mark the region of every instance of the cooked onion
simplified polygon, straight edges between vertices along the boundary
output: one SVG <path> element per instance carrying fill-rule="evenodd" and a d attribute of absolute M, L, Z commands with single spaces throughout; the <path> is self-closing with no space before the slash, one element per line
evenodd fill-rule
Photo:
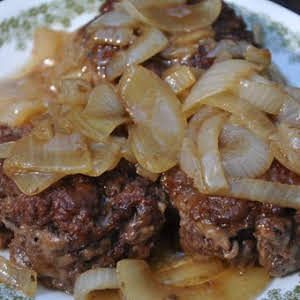
<path fill-rule="evenodd" d="M 261 110 L 271 114 L 278 114 L 283 103 L 287 99 L 287 94 L 275 83 L 268 80 L 263 77 L 258 75 L 255 75 L 248 79 L 241 80 L 239 88 L 239 97 L 246 100 L 250 103 Z"/>
<path fill-rule="evenodd" d="M 140 66 L 131 66 L 126 72 L 122 78 L 120 84 L 120 91 L 126 105 L 127 109 L 136 125 L 131 128 L 130 133 L 132 144 L 132 149 L 140 165 L 147 170 L 154 173 L 159 173 L 167 170 L 176 164 L 184 133 L 185 125 L 185 120 L 181 111 L 181 107 L 179 101 L 169 87 L 156 75 L 152 72 Z"/>
<path fill-rule="evenodd" d="M 26 136 L 16 142 L 12 150 L 11 156 L 4 161 L 4 170 L 7 175 L 10 175 L 26 171 L 27 172 L 31 171 L 35 172 L 72 174 L 83 173 L 87 172 L 91 170 L 91 159 L 89 150 L 84 139 L 80 135 L 76 133 L 69 135 L 57 133 L 53 138 L 46 142 L 40 140 L 31 135 Z"/>
<path fill-rule="evenodd" d="M 288 94 L 295 100 L 300 103 L 300 88 L 292 87 L 290 86 L 286 86 L 285 89 Z"/>
<path fill-rule="evenodd" d="M 163 75 L 163 78 L 167 84 L 171 87 L 175 94 L 179 94 L 187 89 L 193 85 L 196 80 L 196 79 L 193 73 L 189 67 L 185 66 L 173 66 L 165 71 Z"/>
<path fill-rule="evenodd" d="M 198 154 L 197 147 L 193 140 L 189 137 L 185 137 L 187 138 L 184 138 L 180 154 L 179 165 L 182 171 L 184 171 L 188 177 L 192 179 L 194 185 L 200 192 L 204 193 L 208 190 L 207 189 L 205 185 L 203 175 L 201 169 L 201 162 Z"/>
<path fill-rule="evenodd" d="M 210 97 L 201 102 L 204 104 L 211 105 L 211 106 L 219 108 L 229 112 L 235 115 L 235 121 L 239 124 L 244 126 L 253 132 L 259 137 L 267 141 L 269 138 L 276 130 L 275 126 L 269 118 L 262 112 L 246 102 L 233 96 L 226 94 L 219 94 L 218 96 Z"/>
<path fill-rule="evenodd" d="M 29 297 L 34 297 L 36 293 L 37 285 L 37 276 L 36 272 L 27 268 L 21 267 L 16 265 L 2 257 L 0 257 L 0 282 L 21 291 Z"/>
<path fill-rule="evenodd" d="M 0 159 L 4 159 L 10 156 L 13 148 L 15 144 L 15 142 L 7 142 L 5 143 L 1 143 L 0 146 Z"/>
<path fill-rule="evenodd" d="M 138 64 L 143 62 L 150 58 L 161 51 L 167 46 L 168 42 L 167 38 L 156 28 L 152 28 L 146 27 L 143 31 L 142 35 L 137 38 L 133 44 L 127 50 L 116 52 L 110 61 L 107 66 L 106 72 L 107 78 L 111 81 L 122 75 L 126 67 L 134 64 Z"/>
<path fill-rule="evenodd" d="M 225 113 L 222 113 L 211 117 L 204 121 L 199 130 L 197 136 L 197 143 L 203 177 L 206 186 L 209 193 L 214 193 L 220 191 L 224 191 L 228 189 L 227 181 L 223 170 L 218 144 L 219 135 L 221 131 L 227 116 Z"/>
<path fill-rule="evenodd" d="M 276 183 L 258 179 L 245 179 L 233 179 L 229 180 L 229 190 L 224 193 L 218 193 L 221 195 L 242 199 L 254 201 L 258 201 L 264 203 L 270 203 L 278 206 L 287 207 L 298 209 L 300 208 L 300 186 L 286 184 Z"/>
<path fill-rule="evenodd" d="M 142 22 L 169 32 L 191 31 L 211 25 L 217 18 L 221 12 L 222 4 L 220 0 L 204 0 L 197 4 L 191 5 L 171 5 L 164 7 L 157 5 L 155 1 L 152 5 L 143 6 L 139 4 L 139 1 L 125 0 L 124 5 L 128 13 L 141 20 Z"/>
<path fill-rule="evenodd" d="M 92 269 L 81 274 L 76 280 L 74 288 L 74 300 L 87 300 L 90 292 L 97 290 L 118 289 L 119 287 L 119 283 L 117 279 L 116 269 L 110 268 L 95 268 L 97 269 Z"/>
<path fill-rule="evenodd" d="M 163 51 L 160 54 L 162 57 L 168 60 L 178 60 L 185 61 L 197 52 L 199 46 L 195 42 L 195 44 L 182 45 L 180 46 L 171 44 Z"/>
<path fill-rule="evenodd" d="M 46 109 L 46 108 L 42 101 L 36 100 L 27 100 L 22 98 L 19 100 L 12 100 L 0 101 L 0 123 L 5 124 L 12 127 L 17 127 L 23 125 L 31 119 L 35 115 L 43 113 Z"/>
<path fill-rule="evenodd" d="M 271 142 L 270 146 L 273 153 L 276 159 L 283 165 L 290 170 L 300 175 L 300 129 L 292 127 L 283 123 L 278 125 L 278 133 L 271 137 Z"/>
<path fill-rule="evenodd" d="M 141 176 L 150 180 L 154 182 L 159 178 L 160 174 L 158 173 L 153 173 L 148 171 L 138 164 L 135 165 L 136 169 L 136 173 Z"/>
<path fill-rule="evenodd" d="M 95 87 L 89 95 L 88 102 L 84 110 L 86 114 L 97 117 L 120 117 L 125 114 L 125 110 L 122 105 L 121 100 L 115 91 L 113 86 L 107 83 L 101 83 Z"/>
<path fill-rule="evenodd" d="M 95 116 L 88 115 L 87 113 L 75 110 L 69 113 L 69 119 L 72 123 L 74 128 L 83 135 L 94 141 L 105 141 L 108 137 L 114 130 L 116 128 L 127 121 L 127 118 L 123 117 L 110 117 L 102 118 Z"/>
<path fill-rule="evenodd" d="M 202 101 L 206 98 L 217 94 L 226 91 L 233 91 L 241 79 L 249 77 L 250 75 L 254 73 L 256 66 L 244 60 L 228 60 L 226 61 L 214 64 L 198 81 L 194 86 L 185 101 L 183 108 L 184 112 L 189 116 L 194 112 L 202 105 Z"/>
<path fill-rule="evenodd" d="M 52 185 L 58 181 L 65 176 L 64 174 L 54 173 L 29 172 L 25 172 L 27 173 L 14 173 L 9 175 L 9 177 L 13 180 L 20 190 L 23 193 L 27 195 L 33 195 L 38 194 Z"/>
<path fill-rule="evenodd" d="M 232 177 L 243 178 L 254 178 L 263 175 L 269 168 L 273 160 L 272 154 L 267 143 L 260 139 L 248 130 L 244 128 L 227 123 L 224 127 L 220 139 L 220 149 L 223 166 L 227 174 Z"/>
<path fill-rule="evenodd" d="M 99 43 L 102 44 L 123 47 L 129 45 L 133 38 L 133 29 L 128 27 L 105 27 L 97 30 L 93 35 L 93 39 Z"/>
<path fill-rule="evenodd" d="M 271 54 L 269 50 L 267 49 L 263 49 L 252 46 L 254 45 L 249 44 L 246 48 L 244 54 L 244 58 L 249 61 L 253 63 L 258 64 L 265 66 L 269 66 L 271 63 Z"/>
<path fill-rule="evenodd" d="M 92 170 L 86 173 L 86 175 L 96 177 L 101 175 L 105 172 L 114 168 L 119 162 L 121 158 L 121 147 L 119 143 L 115 141 L 112 138 L 104 143 L 96 143 L 90 145 L 92 164 Z"/>
<path fill-rule="evenodd" d="M 287 123 L 298 127 L 300 126 L 300 103 L 298 103 L 295 99 L 291 97 L 287 97 L 285 101 L 282 106 L 278 115 L 278 120 L 281 122 Z"/>
<path fill-rule="evenodd" d="M 74 105 L 83 105 L 87 103 L 87 98 L 91 88 L 89 83 L 85 80 L 78 78 L 69 78 L 61 80 L 61 83 L 59 97 L 59 102 Z"/>
<path fill-rule="evenodd" d="M 213 38 L 214 36 L 214 30 L 210 27 L 205 27 L 207 28 L 202 28 L 191 32 L 179 34 L 177 32 L 170 40 L 170 41 L 173 45 L 177 45 L 177 47 L 184 45 L 188 45 L 190 44 L 197 43 L 198 44 L 200 40 L 208 38 Z"/>
<path fill-rule="evenodd" d="M 118 9 L 119 10 L 114 10 L 101 15 L 92 22 L 89 26 L 92 26 L 92 28 L 100 28 L 104 26 L 115 27 L 131 27 L 135 26 L 138 22 L 137 20 L 130 15 L 125 11 Z"/>

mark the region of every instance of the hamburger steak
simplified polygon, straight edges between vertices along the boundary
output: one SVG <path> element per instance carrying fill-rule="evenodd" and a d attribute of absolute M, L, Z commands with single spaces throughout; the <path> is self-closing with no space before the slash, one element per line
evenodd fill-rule
<path fill-rule="evenodd" d="M 35 196 L 28 196 L 21 193 L 12 180 L 5 176 L 0 167 L 0 215 L 2 223 L 0 227 L 0 245 L 5 246 L 10 241 L 9 248 L 12 260 L 35 270 L 44 284 L 50 287 L 71 291 L 77 275 L 93 267 L 114 267 L 118 260 L 129 257 L 145 259 L 149 256 L 165 220 L 164 212 L 167 205 L 165 198 L 165 190 L 169 195 L 171 204 L 178 210 L 180 218 L 180 235 L 182 248 L 187 254 L 198 255 L 215 256 L 236 264 L 253 264 L 257 262 L 266 267 L 272 276 L 281 276 L 300 268 L 299 228 L 300 218 L 295 210 L 276 207 L 237 199 L 202 195 L 193 187 L 192 183 L 183 172 L 175 168 L 163 175 L 162 180 L 154 183 L 136 174 L 134 166 L 123 160 L 117 168 L 97 178 L 80 175 L 66 177 L 45 191 Z M 252 34 L 246 28 L 246 24 L 224 3 L 222 13 L 213 26 L 215 33 L 215 42 L 224 39 L 254 43 Z M 199 45 L 198 50 L 193 56 L 181 63 L 204 69 L 209 68 L 215 59 L 208 55 L 212 45 Z M 265 176 L 268 180 L 298 184 L 300 178 L 275 162 Z M 88 51 L 87 59 L 90 63 L 104 68 L 111 56 L 118 48 L 103 47 Z M 0 142 L 6 142 L 18 139 L 28 132 L 30 128 L 15 129 L 0 125 Z M 144 64 L 159 74 L 171 63 L 158 55 Z M 109 0 L 102 6 L 102 13 L 111 10 L 115 1 Z M 85 34 L 84 28 L 78 33 Z"/>

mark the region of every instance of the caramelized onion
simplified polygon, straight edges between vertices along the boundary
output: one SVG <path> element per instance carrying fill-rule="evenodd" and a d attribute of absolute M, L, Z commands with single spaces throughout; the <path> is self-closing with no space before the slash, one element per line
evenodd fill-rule
<path fill-rule="evenodd" d="M 241 80 L 239 90 L 239 97 L 246 100 L 250 103 L 261 110 L 271 114 L 278 114 L 283 103 L 287 99 L 287 94 L 275 83 L 271 82 L 263 77 L 258 75 L 255 75 L 248 79 Z"/>
<path fill-rule="evenodd" d="M 2 257 L 0 257 L 0 282 L 1 282 L 9 286 L 21 291 L 29 297 L 34 297 L 36 293 L 37 285 L 37 276 L 36 272 L 27 268 L 21 267 L 16 265 Z"/>
<path fill-rule="evenodd" d="M 273 157 L 267 143 L 260 139 L 248 130 L 244 128 L 227 123 L 224 127 L 220 139 L 220 149 L 223 166 L 227 174 L 232 177 L 243 178 L 254 178 L 263 175 L 269 168 L 273 160 Z"/>
<path fill-rule="evenodd" d="M 40 140 L 31 135 L 26 136 L 16 142 L 12 150 L 11 156 L 4 161 L 4 171 L 8 176 L 14 174 L 26 171 L 27 172 L 57 173 L 70 174 L 84 173 L 91 170 L 91 159 L 89 151 L 84 138 L 76 133 L 69 135 L 57 133 L 53 138 L 46 142 Z"/>
<path fill-rule="evenodd" d="M 121 100 L 117 94 L 113 86 L 107 83 L 101 83 L 95 87 L 89 95 L 88 102 L 84 110 L 86 114 L 97 117 L 120 117 L 125 114 L 125 110 L 122 105 Z"/>
<path fill-rule="evenodd" d="M 120 82 L 120 92 L 129 113 L 136 125 L 130 129 L 132 145 L 132 149 L 140 165 L 147 170 L 154 173 L 159 173 L 167 170 L 176 164 L 184 133 L 185 125 L 185 120 L 181 111 L 181 106 L 179 101 L 169 87 L 156 75 L 152 72 L 140 66 L 131 66 L 123 76 Z"/>
<path fill-rule="evenodd" d="M 86 173 L 86 175 L 96 177 L 101 175 L 105 172 L 114 168 L 119 162 L 121 158 L 121 147 L 119 143 L 115 141 L 112 138 L 104 143 L 95 143 L 90 145 L 91 156 L 92 164 L 92 170 Z"/>
<path fill-rule="evenodd" d="M 22 99 L 18 100 L 14 100 L 0 101 L 0 123 L 5 124 L 12 127 L 18 127 L 25 124 L 27 122 L 35 115 L 43 113 L 46 109 L 45 105 L 41 101 L 37 100 L 29 100 Z"/>
<path fill-rule="evenodd" d="M 229 180 L 229 190 L 224 193 L 218 193 L 221 195 L 242 199 L 254 201 L 258 201 L 264 203 L 269 203 L 280 206 L 285 207 L 289 207 L 293 208 L 298 209 L 300 208 L 300 186 L 286 184 L 276 183 L 258 179 L 248 179 L 244 178 L 242 179 L 233 179 Z"/>
<path fill-rule="evenodd" d="M 116 270 L 111 268 L 95 268 L 97 269 L 92 269 L 81 274 L 76 280 L 74 288 L 74 300 L 87 300 L 90 292 L 97 290 L 118 289 L 119 285 L 117 278 Z"/>
<path fill-rule="evenodd" d="M 118 46 L 123 47 L 129 45 L 130 43 L 133 39 L 133 29 L 128 27 L 117 27 L 119 28 L 111 27 L 105 27 L 97 30 L 93 35 L 93 39 L 99 43 L 102 44 L 107 45 Z"/>
<path fill-rule="evenodd" d="M 27 172 L 25 173 L 14 173 L 9 175 L 9 177 L 13 180 L 20 190 L 23 193 L 31 196 L 39 193 L 51 186 L 65 176 L 64 174 L 56 173 L 51 173 L 31 172 Z"/>
<path fill-rule="evenodd" d="M 220 191 L 224 191 L 228 189 L 227 181 L 224 173 L 219 150 L 218 143 L 219 135 L 222 129 L 224 123 L 227 117 L 226 113 L 222 113 L 211 117 L 204 121 L 199 130 L 197 136 L 197 143 L 203 177 L 206 186 L 209 193 L 214 193 Z"/>
<path fill-rule="evenodd" d="M 202 28 L 197 30 L 186 33 L 187 32 L 180 34 L 176 33 L 175 35 L 171 37 L 170 42 L 172 44 L 177 46 L 178 47 L 184 45 L 189 45 L 194 43 L 198 44 L 200 40 L 214 37 L 214 30 L 210 27 L 205 27 L 207 28 Z"/>
<path fill-rule="evenodd" d="M 108 64 L 106 71 L 107 78 L 111 81 L 122 75 L 126 67 L 134 64 L 138 64 L 143 62 L 150 58 L 161 51 L 167 46 L 168 42 L 167 38 L 156 28 L 152 28 L 146 27 L 143 31 L 142 35 L 138 37 L 135 41 L 127 50 L 116 52 Z"/>
<path fill-rule="evenodd" d="M 140 5 L 138 1 L 126 0 L 124 3 L 128 13 L 139 19 L 143 22 L 149 25 L 154 26 L 168 32 L 176 32 L 187 31 L 187 32 L 206 27 L 212 24 L 218 17 L 221 11 L 222 4 L 220 0 L 204 0 L 197 4 L 191 5 L 168 5 L 165 7 L 160 6 L 153 2 L 153 5 Z"/>
<path fill-rule="evenodd" d="M 291 97 L 287 97 L 280 110 L 278 117 L 279 122 L 282 122 L 287 123 L 293 125 L 297 127 L 300 127 L 300 103 L 295 100 L 295 99 Z"/>
<path fill-rule="evenodd" d="M 189 137 L 185 137 L 187 138 L 184 138 L 180 154 L 179 165 L 182 171 L 184 171 L 189 178 L 193 180 L 194 185 L 199 191 L 203 193 L 207 192 L 207 189 L 205 185 L 203 175 L 201 169 L 201 163 L 197 149 L 197 147 L 193 140 Z"/>
<path fill-rule="evenodd" d="M 267 141 L 272 134 L 276 131 L 276 127 L 268 117 L 262 112 L 246 102 L 233 96 L 225 94 L 221 94 L 217 96 L 210 97 L 201 102 L 205 104 L 222 109 L 231 113 L 234 114 L 235 120 L 240 125 L 244 126 L 253 132 L 259 137 Z"/>
<path fill-rule="evenodd" d="M 187 116 L 189 116 L 195 112 L 202 104 L 203 100 L 208 97 L 212 96 L 225 91 L 233 91 L 236 87 L 241 79 L 249 77 L 250 75 L 254 73 L 256 66 L 244 60 L 228 60 L 226 61 L 214 64 L 197 82 L 192 89 L 190 93 L 184 102 L 183 109 Z"/>
<path fill-rule="evenodd" d="M 117 9 L 106 13 L 102 15 L 101 15 L 97 18 L 89 25 L 93 28 L 100 28 L 104 26 L 111 27 L 133 27 L 139 22 L 124 10 Z"/>
<path fill-rule="evenodd" d="M 173 66 L 165 71 L 163 75 L 163 78 L 167 84 L 171 87 L 175 94 L 179 94 L 181 93 L 192 86 L 196 80 L 196 79 L 193 73 L 189 67 L 185 66 Z"/>
<path fill-rule="evenodd" d="M 0 159 L 4 159 L 10 156 L 13 148 L 15 144 L 15 142 L 7 142 L 5 143 L 1 143 L 0 146 Z"/>

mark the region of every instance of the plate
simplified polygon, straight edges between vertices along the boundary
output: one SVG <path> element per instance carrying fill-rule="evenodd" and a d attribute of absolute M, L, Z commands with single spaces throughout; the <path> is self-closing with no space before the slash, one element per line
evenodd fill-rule
<path fill-rule="evenodd" d="M 74 30 L 97 14 L 101 0 L 63 0 L 7 0 L 0 3 L 0 78 L 5 78 L 13 74 L 25 64 L 30 55 L 32 48 L 32 36 L 35 28 L 41 26 L 51 27 L 57 29 Z M 242 16 L 250 27 L 259 25 L 262 30 L 262 36 L 265 46 L 272 51 L 274 64 L 285 77 L 288 83 L 295 86 L 300 86 L 300 16 L 278 5 L 266 0 L 255 1 L 251 0 L 227 0 Z M 298 273 L 284 278 L 273 280 L 269 287 L 258 299 L 263 300 L 275 300 L 300 299 L 300 278 Z M 72 300 L 72 296 L 59 292 L 52 291 L 39 287 L 36 300 Z"/>

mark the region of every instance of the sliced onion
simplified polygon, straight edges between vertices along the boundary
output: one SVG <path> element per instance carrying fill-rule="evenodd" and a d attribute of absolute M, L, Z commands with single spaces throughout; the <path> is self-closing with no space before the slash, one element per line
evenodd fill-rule
<path fill-rule="evenodd" d="M 205 27 L 207 28 L 203 28 L 193 31 L 187 33 L 179 34 L 178 33 L 171 38 L 170 41 L 173 45 L 177 45 L 177 47 L 179 46 L 193 44 L 193 43 L 197 43 L 198 44 L 200 40 L 214 37 L 214 32 L 212 28 L 210 27 Z"/>
<path fill-rule="evenodd" d="M 154 182 L 159 178 L 160 174 L 158 173 L 153 173 L 148 171 L 138 164 L 136 164 L 136 173 L 141 176 L 150 180 Z"/>
<path fill-rule="evenodd" d="M 153 137 L 151 129 L 147 127 L 140 126 L 136 126 L 129 129 L 129 139 L 133 153 L 137 160 L 140 165 L 145 169 L 153 173 L 161 173 L 168 170 L 176 165 L 177 161 L 177 157 L 179 150 L 177 152 L 178 145 L 175 145 L 175 152 L 171 145 L 168 149 L 167 143 L 164 145 L 160 145 Z"/>
<path fill-rule="evenodd" d="M 0 123 L 5 124 L 12 127 L 18 127 L 24 124 L 30 120 L 35 115 L 43 113 L 46 109 L 45 105 L 41 101 L 35 100 L 28 100 L 23 99 L 19 100 L 14 100 L 0 101 Z"/>
<path fill-rule="evenodd" d="M 299 127 L 300 125 L 300 103 L 298 103 L 295 99 L 291 97 L 287 97 L 280 110 L 278 117 L 279 122 L 283 122 L 289 124 Z"/>
<path fill-rule="evenodd" d="M 126 105 L 127 109 L 136 125 L 131 129 L 132 148 L 140 165 L 147 170 L 154 173 L 159 173 L 167 170 L 176 164 L 181 145 L 183 139 L 186 122 L 181 111 L 181 106 L 179 101 L 169 87 L 156 75 L 152 72 L 140 66 L 131 66 L 125 73 L 120 82 L 120 91 Z"/>
<path fill-rule="evenodd" d="M 228 187 L 227 181 L 224 173 L 219 150 L 218 143 L 219 136 L 227 116 L 226 114 L 222 113 L 221 114 L 213 116 L 204 121 L 199 130 L 197 136 L 197 142 L 198 152 L 200 156 L 200 160 L 203 177 L 206 186 L 209 193 L 214 193 L 220 191 L 226 191 Z"/>
<path fill-rule="evenodd" d="M 68 78 L 62 80 L 60 85 L 59 102 L 74 105 L 83 105 L 87 103 L 87 98 L 91 88 L 90 84 L 85 80 L 78 78 Z"/>
<path fill-rule="evenodd" d="M 112 117 L 119 116 L 124 116 L 125 110 L 122 105 L 121 100 L 115 91 L 113 86 L 107 83 L 101 83 L 95 87 L 89 95 L 88 102 L 84 110 L 85 113 L 92 116 L 102 117 L 106 117 L 108 116 Z"/>
<path fill-rule="evenodd" d="M 65 176 L 64 174 L 54 173 L 28 172 L 30 173 L 20 173 L 10 174 L 9 177 L 13 180 L 23 194 L 30 195 L 30 196 L 38 194 L 44 190 L 51 186 Z"/>
<path fill-rule="evenodd" d="M 228 60 L 226 61 L 214 64 L 198 81 L 194 86 L 191 91 L 184 103 L 183 108 L 184 112 L 189 116 L 194 112 L 202 105 L 202 101 L 206 98 L 217 94 L 226 91 L 233 91 L 241 79 L 246 78 L 250 76 L 254 73 L 256 66 L 244 60 Z"/>
<path fill-rule="evenodd" d="M 233 96 L 226 94 L 219 94 L 219 95 L 205 99 L 202 103 L 205 104 L 222 109 L 235 115 L 235 121 L 239 124 L 244 126 L 254 133 L 259 137 L 267 141 L 272 134 L 276 131 L 276 127 L 268 117 L 262 112 L 246 102 Z"/>
<path fill-rule="evenodd" d="M 56 173 L 71 174 L 84 173 L 91 170 L 91 159 L 89 151 L 84 138 L 76 133 L 69 135 L 57 133 L 53 138 L 46 142 L 37 139 L 32 135 L 28 135 L 17 141 L 12 151 L 12 155 L 4 161 L 4 170 L 7 175 L 18 173 L 29 172 Z"/>
<path fill-rule="evenodd" d="M 267 49 L 263 49 L 255 47 L 252 45 L 248 45 L 245 50 L 244 54 L 244 58 L 250 62 L 257 64 L 259 64 L 265 66 L 269 66 L 271 63 L 271 54 L 269 50 Z"/>
<path fill-rule="evenodd" d="M 300 186 L 285 184 L 271 182 L 258 179 L 233 179 L 229 181 L 229 191 L 224 193 L 218 193 L 227 196 L 242 199 L 254 201 L 258 201 L 264 203 L 270 203 L 278 206 L 287 207 L 298 209 L 300 208 Z"/>
<path fill-rule="evenodd" d="M 93 35 L 93 39 L 99 43 L 102 44 L 107 45 L 118 46 L 123 47 L 129 45 L 130 43 L 133 39 L 133 29 L 128 27 L 105 27 L 97 30 Z"/>
<path fill-rule="evenodd" d="M 106 73 L 107 77 L 110 81 L 115 79 L 121 75 L 124 71 L 127 66 L 141 63 L 145 61 L 161 51 L 167 46 L 168 42 L 167 38 L 156 28 L 152 28 L 146 27 L 143 31 L 142 35 L 136 39 L 134 43 L 128 49 L 123 51 L 119 51 L 114 55 L 110 61 L 107 66 Z"/>
<path fill-rule="evenodd" d="M 96 177 L 101 175 L 105 172 L 114 168 L 119 162 L 121 158 L 121 148 L 120 143 L 115 142 L 112 138 L 104 143 L 95 143 L 90 145 L 92 164 L 92 170 L 86 173 L 86 175 Z"/>
<path fill-rule="evenodd" d="M 201 168 L 201 164 L 197 149 L 197 147 L 193 140 L 189 137 L 186 137 L 183 141 L 183 142 L 180 155 L 179 163 L 181 170 L 185 172 L 187 176 L 193 180 L 194 185 L 200 192 L 205 193 L 207 192 L 207 189 L 205 185 L 203 176 Z"/>
<path fill-rule="evenodd" d="M 273 156 L 269 148 L 269 145 L 260 139 L 248 130 L 244 128 L 227 123 L 224 127 L 220 139 L 220 149 L 223 166 L 226 172 L 230 177 L 241 178 L 254 178 L 263 175 L 270 167 L 273 160 Z"/>
<path fill-rule="evenodd" d="M 36 293 L 37 285 L 37 276 L 36 272 L 27 268 L 21 267 L 16 265 L 2 257 L 0 257 L 0 282 L 5 284 L 20 291 L 21 291 L 29 297 L 34 297 Z M 5 299 L 5 295 L 2 295 Z"/>
<path fill-rule="evenodd" d="M 74 300 L 87 300 L 90 292 L 97 290 L 118 289 L 119 287 L 119 283 L 117 279 L 116 269 L 110 268 L 95 268 L 97 269 L 92 269 L 88 271 L 81 274 L 76 280 L 74 288 Z"/>
<path fill-rule="evenodd" d="M 1 143 L 0 146 L 0 159 L 4 159 L 10 156 L 13 148 L 15 144 L 15 142 L 7 142 L 5 143 Z"/>
<path fill-rule="evenodd" d="M 239 97 L 246 100 L 253 105 L 261 110 L 271 114 L 278 114 L 283 104 L 287 97 L 287 94 L 276 84 L 268 80 L 263 77 L 258 75 L 255 75 L 248 79 L 241 80 L 239 88 Z"/>
<path fill-rule="evenodd" d="M 175 94 L 179 94 L 184 91 L 190 87 L 195 83 L 196 79 L 193 73 L 188 66 L 175 66 L 165 71 L 164 75 L 163 73 L 163 78 L 167 84 L 171 87 Z"/>
<path fill-rule="evenodd" d="M 197 4 L 191 5 L 172 5 L 164 7 L 157 5 L 155 1 L 152 5 L 142 6 L 138 4 L 139 1 L 125 0 L 124 5 L 128 13 L 149 25 L 156 27 L 169 32 L 191 31 L 211 25 L 217 18 L 220 15 L 222 4 L 220 0 L 204 0 Z"/>
<path fill-rule="evenodd" d="M 110 12 L 104 13 L 106 14 L 101 15 L 92 22 L 89 26 L 93 28 L 97 27 L 96 28 L 105 26 L 114 27 L 133 27 L 137 25 L 138 21 L 130 15 L 125 11 L 121 11 L 120 9 L 118 10 L 114 10 Z"/>
<path fill-rule="evenodd" d="M 197 52 L 199 46 L 196 44 L 181 45 L 181 46 L 171 44 L 163 51 L 162 51 L 160 55 L 164 58 L 168 60 L 178 60 L 185 61 Z"/>
<path fill-rule="evenodd" d="M 300 129 L 296 128 L 291 128 L 293 127 L 283 123 L 278 125 L 278 134 L 276 134 L 271 137 L 271 142 L 270 146 L 273 153 L 276 159 L 283 165 L 290 170 L 300 175 Z"/>
<path fill-rule="evenodd" d="M 299 103 L 300 103 L 300 88 L 288 86 L 286 86 L 285 89 L 288 94 L 295 100 Z"/>
<path fill-rule="evenodd" d="M 149 7 L 154 6 L 162 8 L 166 6 L 175 5 L 185 4 L 186 2 L 186 0 L 130 0 L 131 3 L 135 6 L 139 8 Z"/>
<path fill-rule="evenodd" d="M 124 117 L 112 117 L 102 118 L 94 116 L 91 116 L 83 112 L 74 110 L 69 115 L 69 119 L 72 123 L 74 128 L 83 135 L 88 138 L 94 141 L 105 141 L 112 132 L 120 125 L 126 122 L 128 119 Z"/>

